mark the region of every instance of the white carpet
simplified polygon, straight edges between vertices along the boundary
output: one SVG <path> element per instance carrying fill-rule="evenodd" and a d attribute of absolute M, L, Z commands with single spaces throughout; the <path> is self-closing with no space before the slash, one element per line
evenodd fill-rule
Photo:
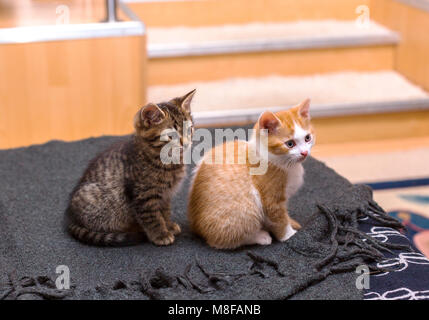
<path fill-rule="evenodd" d="M 232 25 L 211 26 L 197 27 L 186 27 L 182 26 L 178 27 L 164 28 L 154 27 L 148 28 L 148 42 L 149 46 L 153 44 L 161 44 L 184 43 L 191 45 L 196 45 L 200 43 L 223 41 L 233 41 L 237 42 L 241 41 L 258 40 L 275 40 L 313 38 L 327 37 L 377 35 L 388 35 L 392 32 L 379 24 L 371 22 L 363 28 L 359 26 L 353 21 L 329 20 L 312 20 L 308 21 L 300 21 L 281 23 L 256 23 Z"/>
<path fill-rule="evenodd" d="M 393 71 L 385 71 L 381 72 L 345 72 L 306 76 L 271 76 L 256 78 L 237 78 L 208 82 L 197 82 L 177 85 L 159 86 L 148 87 L 148 100 L 153 102 L 160 101 L 183 94 L 197 87 L 197 93 L 194 98 L 193 112 L 206 111 L 261 108 L 280 106 L 291 106 L 307 98 L 311 98 L 313 104 L 357 103 L 362 102 L 377 102 L 427 98 L 428 94 L 423 90 L 410 82 L 401 75 Z"/>

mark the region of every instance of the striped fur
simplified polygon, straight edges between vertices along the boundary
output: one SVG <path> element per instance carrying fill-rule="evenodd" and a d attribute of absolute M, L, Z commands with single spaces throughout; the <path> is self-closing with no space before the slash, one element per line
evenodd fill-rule
<path fill-rule="evenodd" d="M 108 232 L 92 231 L 78 225 L 70 223 L 68 227 L 70 234 L 78 240 L 84 243 L 88 244 L 92 244 L 100 246 L 125 246 L 137 244 L 145 239 L 143 233 L 130 233 Z"/>
<path fill-rule="evenodd" d="M 185 140 L 190 142 L 189 138 L 182 137 L 184 121 L 192 121 L 190 110 L 190 104 L 195 90 L 183 96 L 172 100 L 168 102 L 156 104 L 148 104 L 138 111 L 134 119 L 135 133 L 130 137 L 110 147 L 92 160 L 71 195 L 69 205 L 66 212 L 67 230 L 73 237 L 84 243 L 103 246 L 108 245 L 114 246 L 134 244 L 142 241 L 145 236 L 153 243 L 157 245 L 168 245 L 173 243 L 176 235 L 180 233 L 180 227 L 170 219 L 171 213 L 170 201 L 172 197 L 179 187 L 185 175 L 185 167 L 183 163 L 177 164 L 165 164 L 161 161 L 160 154 L 162 147 L 169 141 L 161 141 L 161 132 L 166 129 L 175 129 L 179 135 L 182 148 Z"/>

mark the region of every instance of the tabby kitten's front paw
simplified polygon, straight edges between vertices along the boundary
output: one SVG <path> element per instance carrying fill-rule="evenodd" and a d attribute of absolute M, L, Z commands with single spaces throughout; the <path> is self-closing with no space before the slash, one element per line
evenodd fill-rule
<path fill-rule="evenodd" d="M 159 234 L 155 236 L 151 237 L 149 237 L 150 241 L 156 245 L 160 246 L 164 246 L 169 245 L 173 243 L 175 239 L 174 235 L 170 232 L 166 232 L 168 233 Z"/>
<path fill-rule="evenodd" d="M 180 226 L 176 223 L 171 221 L 167 224 L 168 230 L 172 233 L 176 236 L 176 235 L 180 234 L 181 230 Z"/>

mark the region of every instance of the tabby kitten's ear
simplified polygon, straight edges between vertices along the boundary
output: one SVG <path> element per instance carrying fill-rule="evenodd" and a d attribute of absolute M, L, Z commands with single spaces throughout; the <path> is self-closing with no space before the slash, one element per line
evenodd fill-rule
<path fill-rule="evenodd" d="M 277 128 L 281 125 L 280 121 L 275 115 L 275 114 L 270 111 L 266 111 L 261 114 L 258 121 L 260 130 L 261 129 L 267 129 L 269 134 L 275 132 Z"/>
<path fill-rule="evenodd" d="M 307 99 L 302 102 L 302 103 L 298 105 L 299 115 L 304 118 L 309 120 L 310 118 L 310 99 L 307 98 Z"/>
<path fill-rule="evenodd" d="M 153 103 L 149 103 L 149 104 L 145 106 L 137 113 L 135 117 L 134 122 L 136 128 L 141 128 L 142 126 L 149 127 L 153 125 L 156 125 L 162 122 L 165 117 L 165 113 L 155 104 Z"/>
<path fill-rule="evenodd" d="M 179 102 L 182 108 L 187 111 L 190 112 L 190 110 L 191 102 L 196 91 L 196 89 L 194 89 L 183 96 L 179 98 Z"/>

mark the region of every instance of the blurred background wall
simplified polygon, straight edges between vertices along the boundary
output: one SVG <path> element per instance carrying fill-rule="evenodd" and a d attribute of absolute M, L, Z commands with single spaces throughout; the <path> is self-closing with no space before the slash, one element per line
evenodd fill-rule
<path fill-rule="evenodd" d="M 429 54 L 429 13 L 427 0 L 186 0 L 177 1 L 135 0 L 117 1 L 117 21 L 103 22 L 107 15 L 106 0 L 0 0 L 0 148 L 11 148 L 46 142 L 52 139 L 73 140 L 106 134 L 125 134 L 132 131 L 131 120 L 136 110 L 148 100 L 157 101 L 170 98 L 194 87 L 198 89 L 194 107 L 196 121 L 200 126 L 238 124 L 253 122 L 264 109 L 278 110 L 295 104 L 307 97 L 312 98 L 313 106 L 312 114 L 318 133 L 318 143 L 322 153 L 336 144 L 343 144 L 340 149 L 354 148 L 354 143 L 360 143 L 359 148 L 376 148 L 377 142 L 383 141 L 379 147 L 416 137 L 415 145 L 429 138 L 429 63 L 427 58 Z"/>

